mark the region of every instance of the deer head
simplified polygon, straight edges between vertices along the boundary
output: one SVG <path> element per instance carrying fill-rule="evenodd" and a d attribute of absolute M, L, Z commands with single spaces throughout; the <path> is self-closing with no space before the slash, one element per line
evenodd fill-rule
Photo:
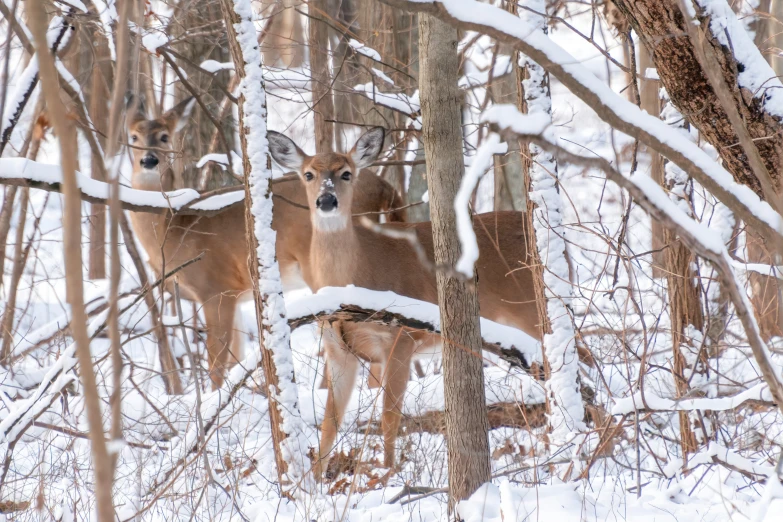
<path fill-rule="evenodd" d="M 172 137 L 185 126 L 196 100 L 191 97 L 181 102 L 156 119 L 148 119 L 143 102 L 139 97 L 130 96 L 127 106 L 128 109 L 126 123 L 133 164 L 132 184 L 134 188 L 146 190 L 172 190 L 173 178 L 171 168 L 172 156 L 174 151 Z"/>
<path fill-rule="evenodd" d="M 312 223 L 315 229 L 327 231 L 335 231 L 344 229 L 350 221 L 353 195 L 353 185 L 360 170 L 370 166 L 378 157 L 383 147 L 385 132 L 384 127 L 373 127 L 359 138 L 350 152 L 346 154 L 330 152 L 308 156 L 288 136 L 272 131 L 268 131 L 269 149 L 273 159 L 284 168 L 298 172 L 305 185 Z"/>

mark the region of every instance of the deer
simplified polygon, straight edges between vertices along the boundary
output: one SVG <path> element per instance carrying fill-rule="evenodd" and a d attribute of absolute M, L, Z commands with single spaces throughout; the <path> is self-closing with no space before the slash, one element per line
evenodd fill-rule
<path fill-rule="evenodd" d="M 393 232 L 407 231 L 413 233 L 431 261 L 434 257 L 431 222 L 379 224 L 381 234 L 353 223 L 350 210 L 362 193 L 360 170 L 375 162 L 382 150 L 385 136 L 384 127 L 374 127 L 362 135 L 348 153 L 331 152 L 308 156 L 288 136 L 272 132 L 268 135 L 272 158 L 284 168 L 298 172 L 305 185 L 312 231 L 310 238 L 310 263 L 302 274 L 313 292 L 327 286 L 354 286 L 381 291 L 391 291 L 399 295 L 438 304 L 435 274 L 418 258 L 413 245 Z M 413 357 L 437 351 L 441 341 L 436 335 L 397 326 L 341 321 L 321 325 L 328 391 L 319 449 L 314 467 L 315 475 L 320 478 L 324 473 L 362 362 L 382 366 L 383 407 L 381 425 L 384 444 L 384 466 L 393 471 L 395 460 L 395 444 L 401 420 L 401 408 Z M 540 340 L 539 319 L 535 298 L 533 274 L 525 263 L 527 254 L 522 212 L 495 212 L 474 216 L 474 226 L 481 254 L 476 264 L 481 316 L 518 329 Z"/>
<path fill-rule="evenodd" d="M 176 276 L 184 297 L 201 305 L 206 325 L 209 375 L 215 390 L 222 385 L 226 371 L 241 359 L 241 338 L 234 333 L 238 303 L 252 296 L 244 207 L 235 205 L 213 216 L 179 215 L 175 212 L 160 214 L 131 212 L 131 221 L 139 241 L 148 255 L 149 264 L 158 277 L 171 268 L 179 266 L 201 254 L 201 259 L 179 271 Z M 148 118 L 141 102 L 131 99 L 126 119 L 127 134 L 133 163 L 131 184 L 134 189 L 160 192 L 173 190 L 172 160 L 175 153 L 172 137 L 186 126 L 195 100 L 188 98 L 156 118 Z M 271 180 L 274 200 L 272 228 L 276 231 L 276 249 L 284 292 L 304 285 L 301 273 L 311 271 L 309 254 L 311 227 L 304 186 L 296 173 Z M 368 170 L 360 183 L 362 194 L 351 203 L 356 214 L 371 213 L 376 222 L 383 213 L 389 221 L 403 221 L 405 217 L 402 200 L 392 186 Z"/>

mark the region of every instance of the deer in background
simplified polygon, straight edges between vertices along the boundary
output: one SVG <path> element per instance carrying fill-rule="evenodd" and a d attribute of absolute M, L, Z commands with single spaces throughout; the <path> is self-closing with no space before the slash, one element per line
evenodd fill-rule
<path fill-rule="evenodd" d="M 303 272 L 304 279 L 314 292 L 325 286 L 345 286 L 351 284 L 373 290 L 386 291 L 437 304 L 436 275 L 420 262 L 413 247 L 408 241 L 376 233 L 353 223 L 351 209 L 357 198 L 363 196 L 361 169 L 373 163 L 382 150 L 385 133 L 383 127 L 375 127 L 361 136 L 349 153 L 326 153 L 308 156 L 289 138 L 279 133 L 269 132 L 270 151 L 274 160 L 286 169 L 298 171 L 305 185 L 312 229 L 310 244 L 310 263 Z M 393 468 L 395 459 L 395 443 L 401 419 L 401 408 L 413 356 L 439 349 L 440 341 L 436 335 L 406 328 L 364 323 L 338 322 L 322 325 L 324 348 L 327 361 L 328 395 L 316 471 L 319 476 L 324 470 L 356 381 L 360 361 L 383 365 L 382 380 L 384 391 L 382 422 L 385 467 Z M 533 273 L 523 265 L 528 258 L 523 230 L 523 214 L 519 212 L 497 212 L 474 216 L 474 226 L 481 254 L 476 264 L 481 316 L 517 328 L 540 340 L 538 311 L 534 300 Z M 382 231 L 409 231 L 414 233 L 431 261 L 434 257 L 431 222 L 416 223 L 389 223 L 381 226 Z"/>
<path fill-rule="evenodd" d="M 245 211 L 243 206 L 235 205 L 212 217 L 169 214 L 131 213 L 131 221 L 138 238 L 149 258 L 150 265 L 158 276 L 204 253 L 202 259 L 178 272 L 177 276 L 184 297 L 201 304 L 207 329 L 207 347 L 210 375 L 214 389 L 221 385 L 227 369 L 241 359 L 241 337 L 235 334 L 234 324 L 239 302 L 253 295 L 248 262 L 256 262 L 250 259 L 246 241 Z M 172 136 L 183 128 L 187 122 L 195 99 L 187 99 L 157 118 L 148 119 L 141 103 L 131 100 L 126 123 L 133 164 L 132 188 L 159 192 L 173 189 L 172 161 L 173 155 Z M 311 271 L 309 251 L 311 228 L 304 187 L 297 175 L 293 174 L 272 180 L 272 189 L 275 201 L 272 226 L 277 233 L 276 248 L 284 290 L 303 286 L 301 273 Z M 404 221 L 401 200 L 395 190 L 379 177 L 368 171 L 360 183 L 362 195 L 353 202 L 355 213 L 385 212 L 389 221 Z"/>

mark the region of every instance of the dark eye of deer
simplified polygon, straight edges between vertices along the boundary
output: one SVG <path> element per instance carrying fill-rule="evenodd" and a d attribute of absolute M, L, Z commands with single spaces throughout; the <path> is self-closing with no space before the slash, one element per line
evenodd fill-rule
<path fill-rule="evenodd" d="M 138 137 L 135 135 L 131 135 L 131 141 L 135 143 L 137 141 Z"/>
<path fill-rule="evenodd" d="M 310 172 L 306 172 L 305 175 L 305 179 L 308 181 L 312 181 L 314 177 L 314 175 Z"/>
<path fill-rule="evenodd" d="M 342 173 L 341 177 L 343 180 L 350 181 L 351 176 L 351 172 L 350 171 L 346 171 Z"/>
<path fill-rule="evenodd" d="M 161 134 L 160 141 L 163 143 L 167 143 L 169 138 L 168 135 L 164 134 L 162 136 Z"/>

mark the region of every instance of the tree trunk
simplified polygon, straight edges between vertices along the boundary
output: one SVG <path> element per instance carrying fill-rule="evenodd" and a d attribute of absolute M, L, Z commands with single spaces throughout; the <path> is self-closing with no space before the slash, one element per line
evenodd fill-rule
<path fill-rule="evenodd" d="M 672 346 L 672 368 L 675 393 L 678 398 L 687 396 L 689 391 L 688 379 L 691 368 L 700 373 L 704 373 L 705 365 L 694 362 L 699 355 L 698 339 L 694 340 L 689 330 L 703 331 L 703 317 L 699 289 L 696 283 L 695 257 L 689 248 L 680 241 L 675 233 L 665 228 L 663 234 L 663 243 L 667 246 L 664 257 L 664 270 L 667 280 Z M 665 185 L 669 192 L 669 197 L 681 208 L 687 209 L 687 213 L 692 217 L 692 180 L 680 169 L 669 162 L 665 162 Z M 682 455 L 683 459 L 697 450 L 696 439 L 690 424 L 688 412 L 679 412 Z M 663 100 L 662 118 L 673 127 L 673 132 L 682 133 L 681 139 L 690 139 L 687 135 L 688 124 L 682 116 L 671 104 L 666 96 Z"/>
<path fill-rule="evenodd" d="M 87 329 L 88 320 L 84 305 L 81 242 L 81 203 L 76 177 L 76 158 L 77 152 L 76 131 L 73 119 L 68 117 L 60 98 L 59 80 L 53 57 L 48 51 L 46 15 L 43 4 L 36 0 L 28 0 L 26 4 L 30 30 L 33 35 L 40 67 L 41 87 L 47 103 L 48 114 L 59 141 L 63 191 L 63 249 L 66 279 L 66 299 L 72 313 L 71 332 L 76 348 L 80 376 L 84 391 L 84 401 L 90 433 L 92 458 L 94 473 L 97 518 L 99 522 L 113 522 L 115 515 L 112 494 L 113 475 L 102 423 L 101 407 Z"/>
<path fill-rule="evenodd" d="M 221 102 L 225 96 L 222 88 L 227 88 L 231 75 L 230 71 L 221 71 L 214 74 L 207 74 L 194 67 L 209 59 L 223 63 L 231 60 L 225 34 L 218 32 L 212 37 L 199 36 L 187 37 L 188 30 L 199 31 L 204 27 L 217 27 L 223 20 L 218 0 L 192 0 L 180 14 L 181 24 L 174 27 L 172 36 L 184 38 L 174 48 L 183 58 L 175 57 L 178 67 L 187 74 L 187 79 L 195 88 L 210 111 L 220 124 L 222 134 L 229 147 L 233 148 L 235 122 L 231 111 L 227 112 L 221 120 L 220 112 Z M 195 166 L 201 157 L 209 153 L 228 153 L 222 141 L 218 141 L 218 150 L 210 150 L 215 126 L 199 106 L 191 116 L 193 123 L 174 136 L 177 151 L 181 148 L 183 152 L 175 161 L 175 187 L 203 188 L 209 190 L 238 184 L 228 169 L 224 171 L 211 162 L 199 169 Z M 193 94 L 179 82 L 176 91 L 176 103 Z M 160 107 L 161 113 L 166 108 Z"/>
<path fill-rule="evenodd" d="M 701 136 L 716 148 L 725 166 L 739 182 L 752 188 L 760 197 L 764 197 L 761 184 L 754 174 L 747 154 L 738 146 L 727 147 L 726 144 L 738 144 L 739 138 L 699 62 L 685 26 L 677 0 L 613 0 L 620 10 L 627 18 L 650 52 L 662 83 L 675 106 L 699 131 Z M 767 170 L 771 174 L 773 188 L 780 194 L 781 162 L 783 155 L 783 140 L 781 134 L 780 117 L 767 111 L 761 98 L 779 95 L 776 88 L 768 86 L 755 93 L 738 84 L 739 71 L 746 69 L 744 64 L 738 62 L 730 46 L 722 45 L 703 12 L 698 12 L 699 30 L 706 31 L 704 43 L 717 57 L 723 77 L 739 112 Z M 783 333 L 779 325 L 781 314 L 778 283 L 776 279 L 753 274 L 750 279 L 753 290 L 753 302 L 763 337 L 769 338 Z M 755 240 L 755 232 L 750 231 L 748 242 L 749 261 L 778 264 L 764 252 L 771 251 L 771 246 Z"/>
<path fill-rule="evenodd" d="M 323 20 L 328 12 L 328 0 L 310 0 L 308 7 L 309 12 L 308 31 L 308 44 L 311 72 L 312 109 L 314 114 L 314 122 L 316 146 L 316 153 L 334 152 L 334 127 L 335 113 L 331 87 L 332 81 L 329 63 L 330 58 L 328 32 L 328 27 Z"/>
<path fill-rule="evenodd" d="M 109 86 L 113 84 L 112 75 L 112 66 L 106 37 L 101 30 L 93 29 L 89 41 L 90 59 L 94 59 L 91 68 L 90 88 L 87 93 L 89 104 L 89 115 L 97 131 L 97 138 L 104 149 L 106 145 L 104 137 L 108 131 L 108 110 Z M 89 279 L 104 279 L 106 275 L 106 209 L 105 205 L 91 204 L 88 273 Z M 105 182 L 101 175 L 103 171 L 101 163 L 104 160 L 93 153 L 91 160 L 91 174 L 94 179 Z"/>
<path fill-rule="evenodd" d="M 646 70 L 654 67 L 650 54 L 644 46 L 640 44 L 638 48 L 639 58 L 639 68 L 641 108 L 649 114 L 654 115 L 660 113 L 659 90 L 659 82 L 656 80 L 646 79 Z M 654 278 L 662 278 L 666 276 L 662 268 L 665 262 L 665 253 L 663 249 L 666 244 L 663 239 L 664 228 L 659 221 L 651 219 L 652 241 L 651 247 L 652 253 L 652 272 Z M 660 185 L 664 186 L 664 169 L 662 156 L 648 148 L 651 162 L 650 177 Z"/>
<path fill-rule="evenodd" d="M 477 281 L 462 281 L 438 271 L 437 283 L 443 341 L 443 362 L 450 507 L 469 496 L 482 484 L 490 480 L 488 429 L 480 335 Z M 427 161 L 435 261 L 437 265 L 453 266 L 461 255 L 453 203 L 464 173 L 461 118 L 462 94 L 457 84 L 459 71 L 457 48 L 458 37 L 456 29 L 429 15 L 419 15 L 420 92 L 423 124 L 422 133 Z"/>
<path fill-rule="evenodd" d="M 537 267 L 534 271 L 535 297 L 540 316 L 544 353 L 544 365 L 547 393 L 548 428 L 556 445 L 562 448 L 568 441 L 569 434 L 583 429 L 584 409 L 580 392 L 579 375 L 579 360 L 576 348 L 576 337 L 571 311 L 567 308 L 574 294 L 569 279 L 562 205 L 559 190 L 557 165 L 553 155 L 534 144 L 524 144 L 523 173 L 530 197 L 525 214 L 525 223 L 529 266 Z M 540 65 L 518 53 L 516 66 L 523 71 L 519 102 L 521 113 L 543 114 L 551 119 L 551 97 L 548 74 Z M 537 14 L 547 12 L 544 1 L 528 1 L 525 5 L 531 9 L 521 13 L 521 17 L 532 22 L 537 29 L 547 33 L 545 20 Z"/>
<path fill-rule="evenodd" d="M 264 63 L 270 67 L 280 67 L 286 69 L 301 67 L 304 61 L 304 31 L 302 17 L 293 7 L 301 7 L 300 3 L 294 0 L 266 0 L 262 2 L 265 17 L 274 17 L 269 27 L 261 47 L 264 57 Z"/>

